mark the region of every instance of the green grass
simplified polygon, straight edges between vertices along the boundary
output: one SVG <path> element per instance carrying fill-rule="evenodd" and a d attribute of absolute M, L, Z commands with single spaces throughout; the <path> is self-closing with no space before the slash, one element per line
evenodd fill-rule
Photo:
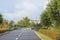
<path fill-rule="evenodd" d="M 53 40 L 51 38 L 45 35 L 38 31 L 37 33 L 41 36 L 42 39 L 43 37 L 43 40 Z"/>

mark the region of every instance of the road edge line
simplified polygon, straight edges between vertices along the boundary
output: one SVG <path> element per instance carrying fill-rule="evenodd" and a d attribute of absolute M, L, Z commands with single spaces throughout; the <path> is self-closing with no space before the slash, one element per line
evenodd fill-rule
<path fill-rule="evenodd" d="M 36 31 L 34 31 L 37 36 L 42 40 L 45 40 L 40 36 L 39 35 Z"/>

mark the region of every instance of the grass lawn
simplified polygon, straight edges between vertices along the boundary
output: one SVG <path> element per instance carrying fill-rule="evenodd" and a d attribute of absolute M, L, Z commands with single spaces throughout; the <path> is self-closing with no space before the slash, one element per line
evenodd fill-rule
<path fill-rule="evenodd" d="M 53 40 L 51 38 L 45 35 L 38 31 L 37 30 L 38 35 L 44 40 Z"/>

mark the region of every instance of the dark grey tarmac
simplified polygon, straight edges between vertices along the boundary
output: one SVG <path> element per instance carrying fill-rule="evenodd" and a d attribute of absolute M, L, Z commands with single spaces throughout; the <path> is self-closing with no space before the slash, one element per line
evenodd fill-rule
<path fill-rule="evenodd" d="M 9 32 L 9 33 L 2 36 L 0 36 L 0 40 L 40 40 L 40 39 L 34 32 L 34 30 L 27 29 L 23 29 L 21 30 L 15 30 L 11 32 Z"/>

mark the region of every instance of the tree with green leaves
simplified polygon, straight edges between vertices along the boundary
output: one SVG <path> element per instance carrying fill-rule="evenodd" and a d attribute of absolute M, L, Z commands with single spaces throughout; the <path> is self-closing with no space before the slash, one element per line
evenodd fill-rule
<path fill-rule="evenodd" d="M 59 4 L 60 0 L 51 0 L 50 4 L 48 4 L 47 8 L 49 11 L 49 17 L 50 17 L 53 24 L 57 26 L 60 25 L 60 5 L 59 7 L 60 2 Z"/>
<path fill-rule="evenodd" d="M 23 19 L 25 23 L 25 24 L 28 28 L 30 25 L 30 19 L 28 17 L 24 17 Z"/>
<path fill-rule="evenodd" d="M 18 24 L 22 27 L 29 27 L 30 25 L 30 19 L 28 17 L 24 17 L 23 19 L 18 22 Z"/>
<path fill-rule="evenodd" d="M 15 24 L 14 26 L 15 23 L 12 19 L 9 24 L 11 30 L 11 28 L 14 28 Z"/>
<path fill-rule="evenodd" d="M 35 27 L 37 25 L 32 21 L 30 24 L 31 27 Z"/>
<path fill-rule="evenodd" d="M 15 23 L 12 19 L 10 22 L 10 26 L 14 26 L 14 22 Z"/>
<path fill-rule="evenodd" d="M 3 22 L 3 18 L 1 12 L 0 14 L 0 24 L 4 23 Z"/>
<path fill-rule="evenodd" d="M 51 0 L 50 3 L 48 3 L 47 7 L 46 7 L 46 10 L 44 10 L 45 12 L 43 12 L 43 14 L 41 15 L 41 22 L 43 25 L 48 26 L 46 24 L 50 25 L 50 24 L 56 28 L 59 28 L 60 27 L 60 0 Z M 48 23 L 48 21 L 47 20 L 51 21 Z M 47 12 L 46 11 L 47 11 Z M 51 23 L 50 23 L 51 22 Z"/>
<path fill-rule="evenodd" d="M 44 11 L 41 16 L 41 20 L 39 21 L 41 21 L 41 25 L 48 29 L 48 28 L 51 24 L 50 18 L 48 17 L 48 13 L 45 11 Z"/>

